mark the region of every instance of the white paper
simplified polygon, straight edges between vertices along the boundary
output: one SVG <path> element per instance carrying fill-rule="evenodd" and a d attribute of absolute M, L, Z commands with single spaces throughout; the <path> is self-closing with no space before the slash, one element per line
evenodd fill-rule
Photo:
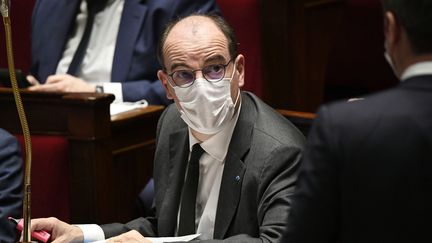
<path fill-rule="evenodd" d="M 194 235 L 189 235 L 177 237 L 153 237 L 155 238 L 150 237 L 146 237 L 146 239 L 150 240 L 153 243 L 171 242 L 181 241 L 188 242 L 198 237 L 201 234 L 192 234 Z"/>
<path fill-rule="evenodd" d="M 179 241 L 188 242 L 198 237 L 201 234 L 191 234 L 193 235 L 189 235 L 177 237 L 147 237 L 145 238 L 149 240 L 153 243 L 173 242 Z M 107 241 L 105 240 L 101 241 L 97 241 L 92 243 L 104 243 Z"/>
<path fill-rule="evenodd" d="M 110 106 L 110 114 L 111 116 L 116 115 L 120 113 L 132 110 L 138 108 L 144 108 L 148 106 L 148 102 L 145 100 L 139 100 L 141 101 L 133 102 L 126 102 L 112 103 Z"/>

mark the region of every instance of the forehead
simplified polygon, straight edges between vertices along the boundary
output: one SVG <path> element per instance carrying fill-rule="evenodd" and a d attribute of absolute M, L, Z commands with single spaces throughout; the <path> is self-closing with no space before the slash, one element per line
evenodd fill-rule
<path fill-rule="evenodd" d="M 213 59 L 218 56 L 223 57 L 227 62 L 229 58 L 228 42 L 226 37 L 211 19 L 201 16 L 194 16 L 185 19 L 176 24 L 169 33 L 163 47 L 164 63 L 169 70 L 173 65 L 178 66 L 192 66 L 199 63 L 201 64 L 209 59 Z"/>

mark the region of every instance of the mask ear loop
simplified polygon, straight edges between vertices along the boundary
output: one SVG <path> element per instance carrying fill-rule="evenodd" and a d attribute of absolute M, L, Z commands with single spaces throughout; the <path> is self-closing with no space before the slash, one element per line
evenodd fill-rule
<path fill-rule="evenodd" d="M 239 87 L 238 92 L 236 99 L 234 103 L 234 107 L 238 106 L 237 105 L 238 100 L 239 100 L 240 95 L 241 91 L 240 93 L 240 89 Z"/>
<path fill-rule="evenodd" d="M 238 99 L 239 101 L 240 94 L 241 92 L 240 87 L 239 87 L 235 102 L 234 103 L 234 107 L 238 106 L 237 105 Z M 236 60 L 234 60 L 234 66 L 233 70 L 230 80 L 231 82 L 233 78 L 236 70 Z"/>
<path fill-rule="evenodd" d="M 231 76 L 230 79 L 231 82 L 233 78 L 236 70 L 236 60 L 235 59 L 233 65 L 234 65 L 233 67 L 233 71 Z"/>

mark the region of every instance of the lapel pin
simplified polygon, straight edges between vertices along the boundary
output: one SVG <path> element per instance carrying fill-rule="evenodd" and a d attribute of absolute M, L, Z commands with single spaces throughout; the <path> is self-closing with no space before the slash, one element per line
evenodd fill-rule
<path fill-rule="evenodd" d="M 235 178 L 235 181 L 239 182 L 241 178 L 240 177 L 238 174 Z"/>

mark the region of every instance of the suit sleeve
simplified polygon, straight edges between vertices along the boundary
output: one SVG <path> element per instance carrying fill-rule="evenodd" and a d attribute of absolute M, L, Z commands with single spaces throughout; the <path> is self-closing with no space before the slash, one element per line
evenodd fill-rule
<path fill-rule="evenodd" d="M 221 14 L 214 0 L 202 0 L 198 1 L 194 0 L 182 0 L 180 1 L 173 1 L 169 4 L 164 4 L 164 8 L 158 8 L 156 13 L 150 15 L 154 16 L 153 23 L 154 23 L 156 32 L 154 33 L 155 37 L 153 48 L 157 48 L 157 43 L 162 32 L 168 22 L 182 16 L 186 16 L 192 13 L 198 12 L 203 13 L 212 13 Z M 135 80 L 122 82 L 123 99 L 126 101 L 136 101 L 142 99 L 143 97 L 151 104 L 158 104 L 167 105 L 172 102 L 166 98 L 165 90 L 159 80 L 148 80 L 144 79 L 142 80 Z M 154 57 L 154 61 L 157 62 L 156 57 Z"/>
<path fill-rule="evenodd" d="M 0 242 L 15 242 L 15 226 L 6 218 L 10 216 L 18 218 L 21 217 L 22 202 L 23 194 L 22 182 L 23 178 L 23 163 L 21 159 L 21 155 L 18 143 L 14 137 L 0 129 Z"/>
<path fill-rule="evenodd" d="M 309 136 L 305 154 L 299 178 L 297 191 L 294 197 L 292 210 L 288 220 L 288 228 L 284 242 L 302 243 L 323 242 L 335 242 L 335 234 L 338 227 L 338 222 L 337 211 L 339 207 L 338 202 L 339 188 L 338 184 L 339 178 L 339 164 L 336 150 L 338 133 L 332 127 L 328 108 L 323 107 L 318 114 L 317 118 Z"/>

